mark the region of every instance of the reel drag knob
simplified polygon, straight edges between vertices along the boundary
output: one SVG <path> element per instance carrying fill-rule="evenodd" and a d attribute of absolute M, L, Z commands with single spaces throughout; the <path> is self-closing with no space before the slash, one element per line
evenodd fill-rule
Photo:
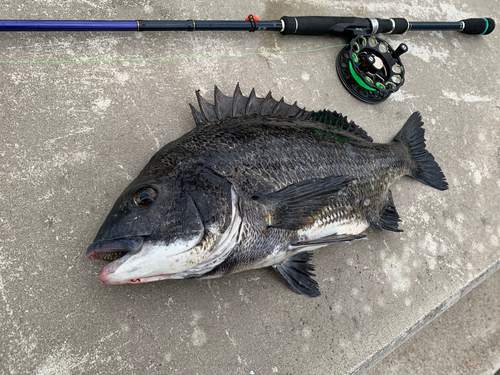
<path fill-rule="evenodd" d="M 404 68 L 399 56 L 408 51 L 408 47 L 403 43 L 395 50 L 386 42 L 374 35 L 361 35 L 357 34 L 351 41 L 349 45 L 342 49 L 337 60 L 337 72 L 341 81 L 348 91 L 357 98 L 367 103 L 373 104 L 381 102 L 387 99 L 391 93 L 395 92 L 401 87 L 404 82 Z"/>

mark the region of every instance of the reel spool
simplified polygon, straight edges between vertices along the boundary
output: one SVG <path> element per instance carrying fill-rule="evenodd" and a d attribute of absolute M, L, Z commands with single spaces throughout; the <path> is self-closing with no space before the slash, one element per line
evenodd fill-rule
<path fill-rule="evenodd" d="M 405 44 L 400 44 L 396 51 L 384 40 L 374 35 L 356 35 L 351 41 L 349 45 L 342 49 L 337 59 L 336 66 L 338 75 L 341 81 L 348 91 L 357 98 L 364 102 L 372 104 L 379 103 L 387 99 L 390 95 L 398 90 L 404 84 L 404 68 L 400 58 L 403 53 L 407 52 L 408 48 Z"/>

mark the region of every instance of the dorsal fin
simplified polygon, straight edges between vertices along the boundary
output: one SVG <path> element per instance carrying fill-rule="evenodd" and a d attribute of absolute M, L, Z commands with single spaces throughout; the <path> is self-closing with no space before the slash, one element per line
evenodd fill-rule
<path fill-rule="evenodd" d="M 328 125 L 331 125 L 346 131 L 364 139 L 372 142 L 373 140 L 366 132 L 366 131 L 357 125 L 352 121 L 348 122 L 347 117 L 344 116 L 336 111 L 332 112 L 326 109 L 322 110 L 324 111 L 314 112 L 314 120 L 321 122 Z"/>
<path fill-rule="evenodd" d="M 215 86 L 214 91 L 214 95 L 215 105 L 209 103 L 200 95 L 199 90 L 196 93 L 200 110 L 199 112 L 191 106 L 192 113 L 197 126 L 209 124 L 215 124 L 223 120 L 233 118 L 254 116 L 258 115 L 263 116 L 279 118 L 287 118 L 314 121 L 333 126 L 337 128 L 369 141 L 373 141 L 364 130 L 352 122 L 348 122 L 347 118 L 336 111 L 332 112 L 328 110 L 318 111 L 308 111 L 304 108 L 300 108 L 295 101 L 292 105 L 285 103 L 283 97 L 280 101 L 276 101 L 269 92 L 266 97 L 262 98 L 258 97 L 255 93 L 255 89 L 252 89 L 248 97 L 242 95 L 238 82 L 232 97 L 226 96 Z"/>

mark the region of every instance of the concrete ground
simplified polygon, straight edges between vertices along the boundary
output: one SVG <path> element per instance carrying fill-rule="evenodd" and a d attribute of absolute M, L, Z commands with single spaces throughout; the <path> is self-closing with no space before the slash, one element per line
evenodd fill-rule
<path fill-rule="evenodd" d="M 371 107 L 355 99 L 343 88 L 335 72 L 335 59 L 345 39 L 328 37 L 284 36 L 272 32 L 116 33 L 0 33 L 0 301 L 0 374 L 137 374 L 361 374 L 461 298 L 500 267 L 500 239 L 499 200 L 500 177 L 498 29 L 488 36 L 472 36 L 451 32 L 415 32 L 384 38 L 394 46 L 404 41 L 410 49 L 403 57 L 407 83 L 386 102 Z M 119 286 L 101 285 L 98 276 L 103 263 L 86 259 L 84 254 L 117 196 L 158 149 L 194 127 L 187 103 L 195 103 L 194 89 L 209 97 L 214 84 L 230 94 L 238 81 L 246 95 L 254 86 L 260 97 L 272 89 L 274 95 L 313 109 L 336 109 L 361 125 L 377 142 L 389 142 L 412 112 L 420 111 L 425 122 L 427 144 L 446 175 L 451 189 L 442 193 L 406 177 L 391 188 L 404 232 L 398 233 L 368 229 L 368 240 L 323 248 L 314 255 L 317 276 L 323 295 L 312 300 L 293 294 L 271 270 L 263 269 L 209 281 L 183 280 Z M 186 2 L 88 0 L 33 2 L 6 0 L 0 5 L 1 18 L 19 19 L 243 19 L 251 12 L 268 21 L 286 15 L 353 15 L 361 17 L 403 17 L 417 21 L 453 21 L 473 17 L 500 18 L 500 3 L 471 0 L 358 2 L 310 0 L 294 2 L 222 0 L 216 4 L 201 0 Z M 398 368 L 390 356 L 372 371 Z M 485 345 L 480 358 L 496 353 Z M 457 339 L 457 348 L 465 353 L 467 344 Z M 437 374 L 448 374 L 453 370 L 441 367 Z M 471 309 L 472 321 L 482 314 Z M 467 357 L 473 367 L 475 358 Z"/>
<path fill-rule="evenodd" d="M 466 374 L 497 375 L 500 370 L 500 320 L 497 315 L 500 310 L 500 272 L 496 272 L 450 308 L 368 371 L 366 375 L 433 374 Z"/>

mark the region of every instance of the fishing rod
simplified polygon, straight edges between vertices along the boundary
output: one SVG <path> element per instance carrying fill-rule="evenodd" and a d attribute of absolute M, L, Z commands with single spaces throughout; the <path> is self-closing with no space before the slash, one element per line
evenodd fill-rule
<path fill-rule="evenodd" d="M 367 103 L 379 103 L 385 100 L 403 85 L 405 72 L 400 56 L 409 50 L 403 42 L 395 50 L 376 34 L 403 34 L 409 31 L 443 31 L 452 30 L 471 35 L 488 35 L 495 29 L 495 21 L 490 18 L 472 18 L 454 22 L 410 22 L 403 18 L 380 19 L 375 18 L 310 16 L 294 17 L 284 16 L 279 20 L 263 21 L 251 14 L 244 20 L 136 20 L 132 21 L 120 20 L 111 21 L 89 20 L 0 20 L 0 31 L 207 31 L 278 31 L 283 35 L 324 35 L 343 36 L 349 38 L 349 44 L 340 51 L 336 64 L 337 72 L 341 81 L 348 91 L 357 98 Z"/>

